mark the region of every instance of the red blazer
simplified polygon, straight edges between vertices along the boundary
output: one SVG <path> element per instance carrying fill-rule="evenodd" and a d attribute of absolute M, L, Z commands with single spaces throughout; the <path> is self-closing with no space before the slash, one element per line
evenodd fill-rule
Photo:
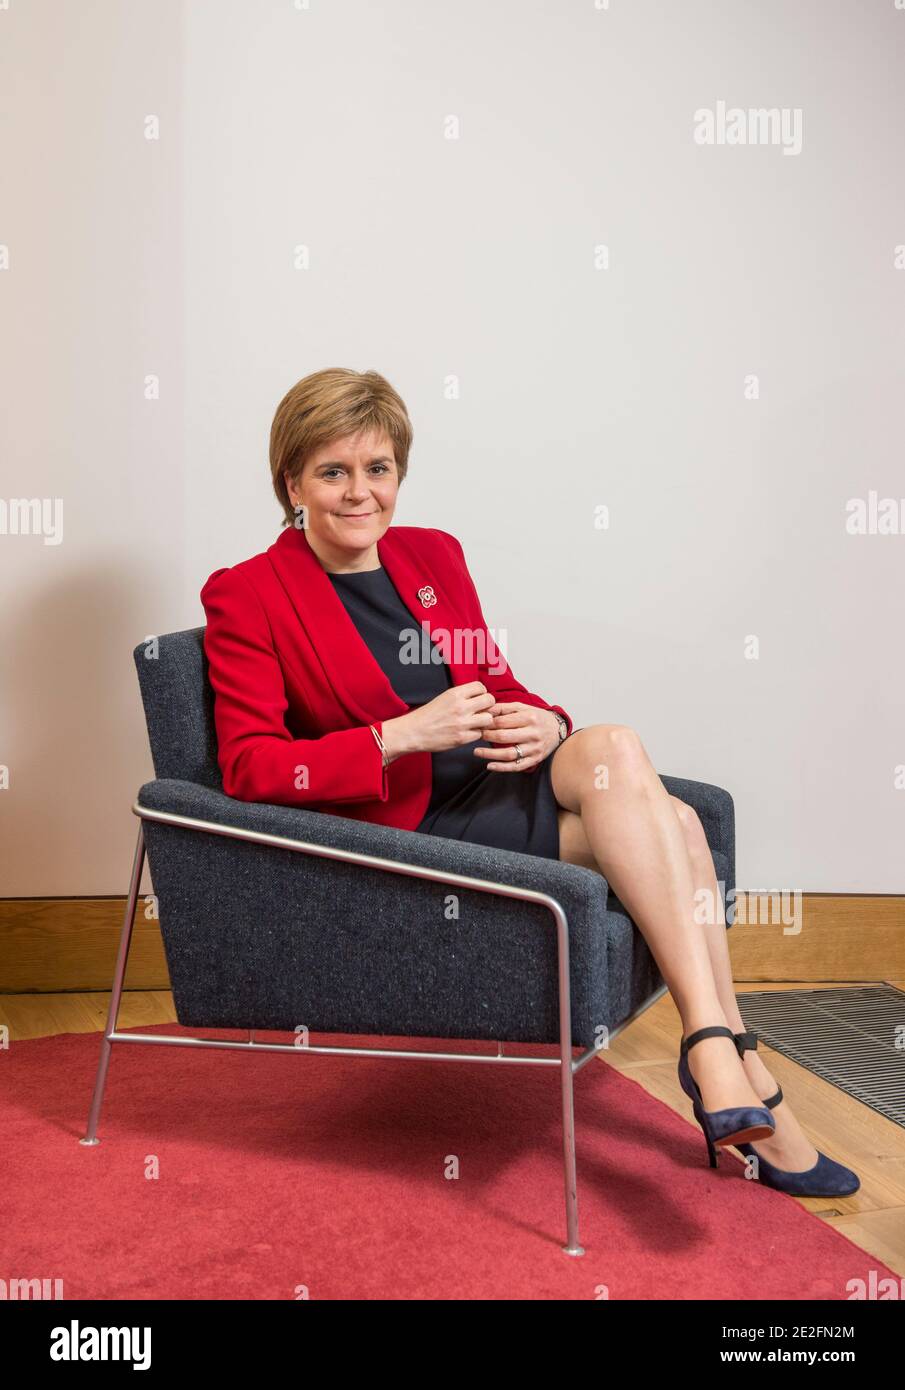
<path fill-rule="evenodd" d="M 345 608 L 302 529 L 289 526 L 267 550 L 230 568 L 216 569 L 200 591 L 207 621 L 204 643 L 214 693 L 218 757 L 225 794 L 243 800 L 304 807 L 413 830 L 424 817 L 432 791 L 431 753 L 402 754 L 384 770 L 381 752 L 369 726 L 407 713 L 410 707 L 398 697 Z M 450 534 L 431 528 L 391 526 L 377 543 L 378 557 L 411 613 L 415 631 L 427 620 L 456 685 L 480 679 L 499 702 L 519 701 L 561 713 L 572 731 L 570 715 L 521 686 L 490 637 L 459 541 Z M 453 644 L 455 629 L 477 630 L 487 645 L 460 640 L 458 652 Z M 501 674 L 490 673 L 488 665 L 504 668 Z M 481 657 L 481 664 L 454 658 Z"/>

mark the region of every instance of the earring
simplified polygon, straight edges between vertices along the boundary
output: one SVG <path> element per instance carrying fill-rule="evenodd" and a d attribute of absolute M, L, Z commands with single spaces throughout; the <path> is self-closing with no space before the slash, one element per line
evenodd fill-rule
<path fill-rule="evenodd" d="M 293 509 L 295 516 L 294 525 L 296 529 L 306 529 L 306 520 L 305 516 L 306 508 L 302 503 L 296 502 Z"/>

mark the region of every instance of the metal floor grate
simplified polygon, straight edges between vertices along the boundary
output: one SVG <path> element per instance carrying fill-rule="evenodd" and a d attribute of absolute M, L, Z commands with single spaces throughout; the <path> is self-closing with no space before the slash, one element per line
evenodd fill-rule
<path fill-rule="evenodd" d="M 747 1029 L 753 1030 L 769 1046 L 901 1126 L 905 1123 L 905 992 L 885 983 L 876 985 L 801 990 L 737 993 L 738 1005 Z"/>

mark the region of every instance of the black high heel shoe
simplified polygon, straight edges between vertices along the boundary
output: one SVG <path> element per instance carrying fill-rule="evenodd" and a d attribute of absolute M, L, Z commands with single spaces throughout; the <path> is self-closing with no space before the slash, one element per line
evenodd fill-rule
<path fill-rule="evenodd" d="M 737 1148 L 746 1157 L 754 1157 L 757 1161 L 757 1179 L 765 1184 L 789 1195 L 818 1197 L 848 1196 L 860 1189 L 860 1180 L 853 1171 L 818 1151 L 818 1160 L 811 1169 L 798 1171 L 780 1169 L 758 1154 L 750 1143 L 741 1143 Z M 756 1051 L 758 1039 L 755 1032 L 733 1034 L 741 1057 L 746 1049 Z M 778 1087 L 777 1092 L 762 1103 L 771 1110 L 775 1109 L 783 1100 L 782 1088 Z"/>
<path fill-rule="evenodd" d="M 767 1138 L 775 1132 L 775 1123 L 768 1107 L 748 1107 L 730 1108 L 709 1112 L 704 1108 L 701 1091 L 690 1070 L 687 1058 L 688 1050 L 698 1042 L 708 1037 L 725 1036 L 732 1039 L 741 1059 L 744 1050 L 729 1027 L 715 1025 L 698 1030 L 681 1042 L 678 1072 L 680 1084 L 693 1103 L 695 1116 L 705 1135 L 710 1166 L 716 1168 L 718 1161 L 718 1148 L 750 1140 Z"/>

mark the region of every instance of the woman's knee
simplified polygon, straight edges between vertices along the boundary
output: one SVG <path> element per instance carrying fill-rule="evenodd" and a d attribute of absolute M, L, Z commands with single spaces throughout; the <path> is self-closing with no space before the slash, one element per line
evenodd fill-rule
<path fill-rule="evenodd" d="M 604 765 L 623 778 L 641 776 L 647 778 L 652 770 L 651 762 L 641 741 L 641 735 L 627 724 L 592 724 L 588 731 L 592 748 Z"/>
<path fill-rule="evenodd" d="M 702 823 L 695 809 L 675 796 L 670 795 L 670 801 L 680 822 L 689 848 L 693 853 L 702 854 L 710 851 Z"/>
<path fill-rule="evenodd" d="M 607 789 L 615 780 L 623 788 L 648 783 L 653 769 L 639 734 L 629 726 L 617 724 L 601 724 L 591 726 L 578 732 L 574 737 L 581 738 L 584 734 L 584 752 L 592 765 L 599 784 Z"/>

